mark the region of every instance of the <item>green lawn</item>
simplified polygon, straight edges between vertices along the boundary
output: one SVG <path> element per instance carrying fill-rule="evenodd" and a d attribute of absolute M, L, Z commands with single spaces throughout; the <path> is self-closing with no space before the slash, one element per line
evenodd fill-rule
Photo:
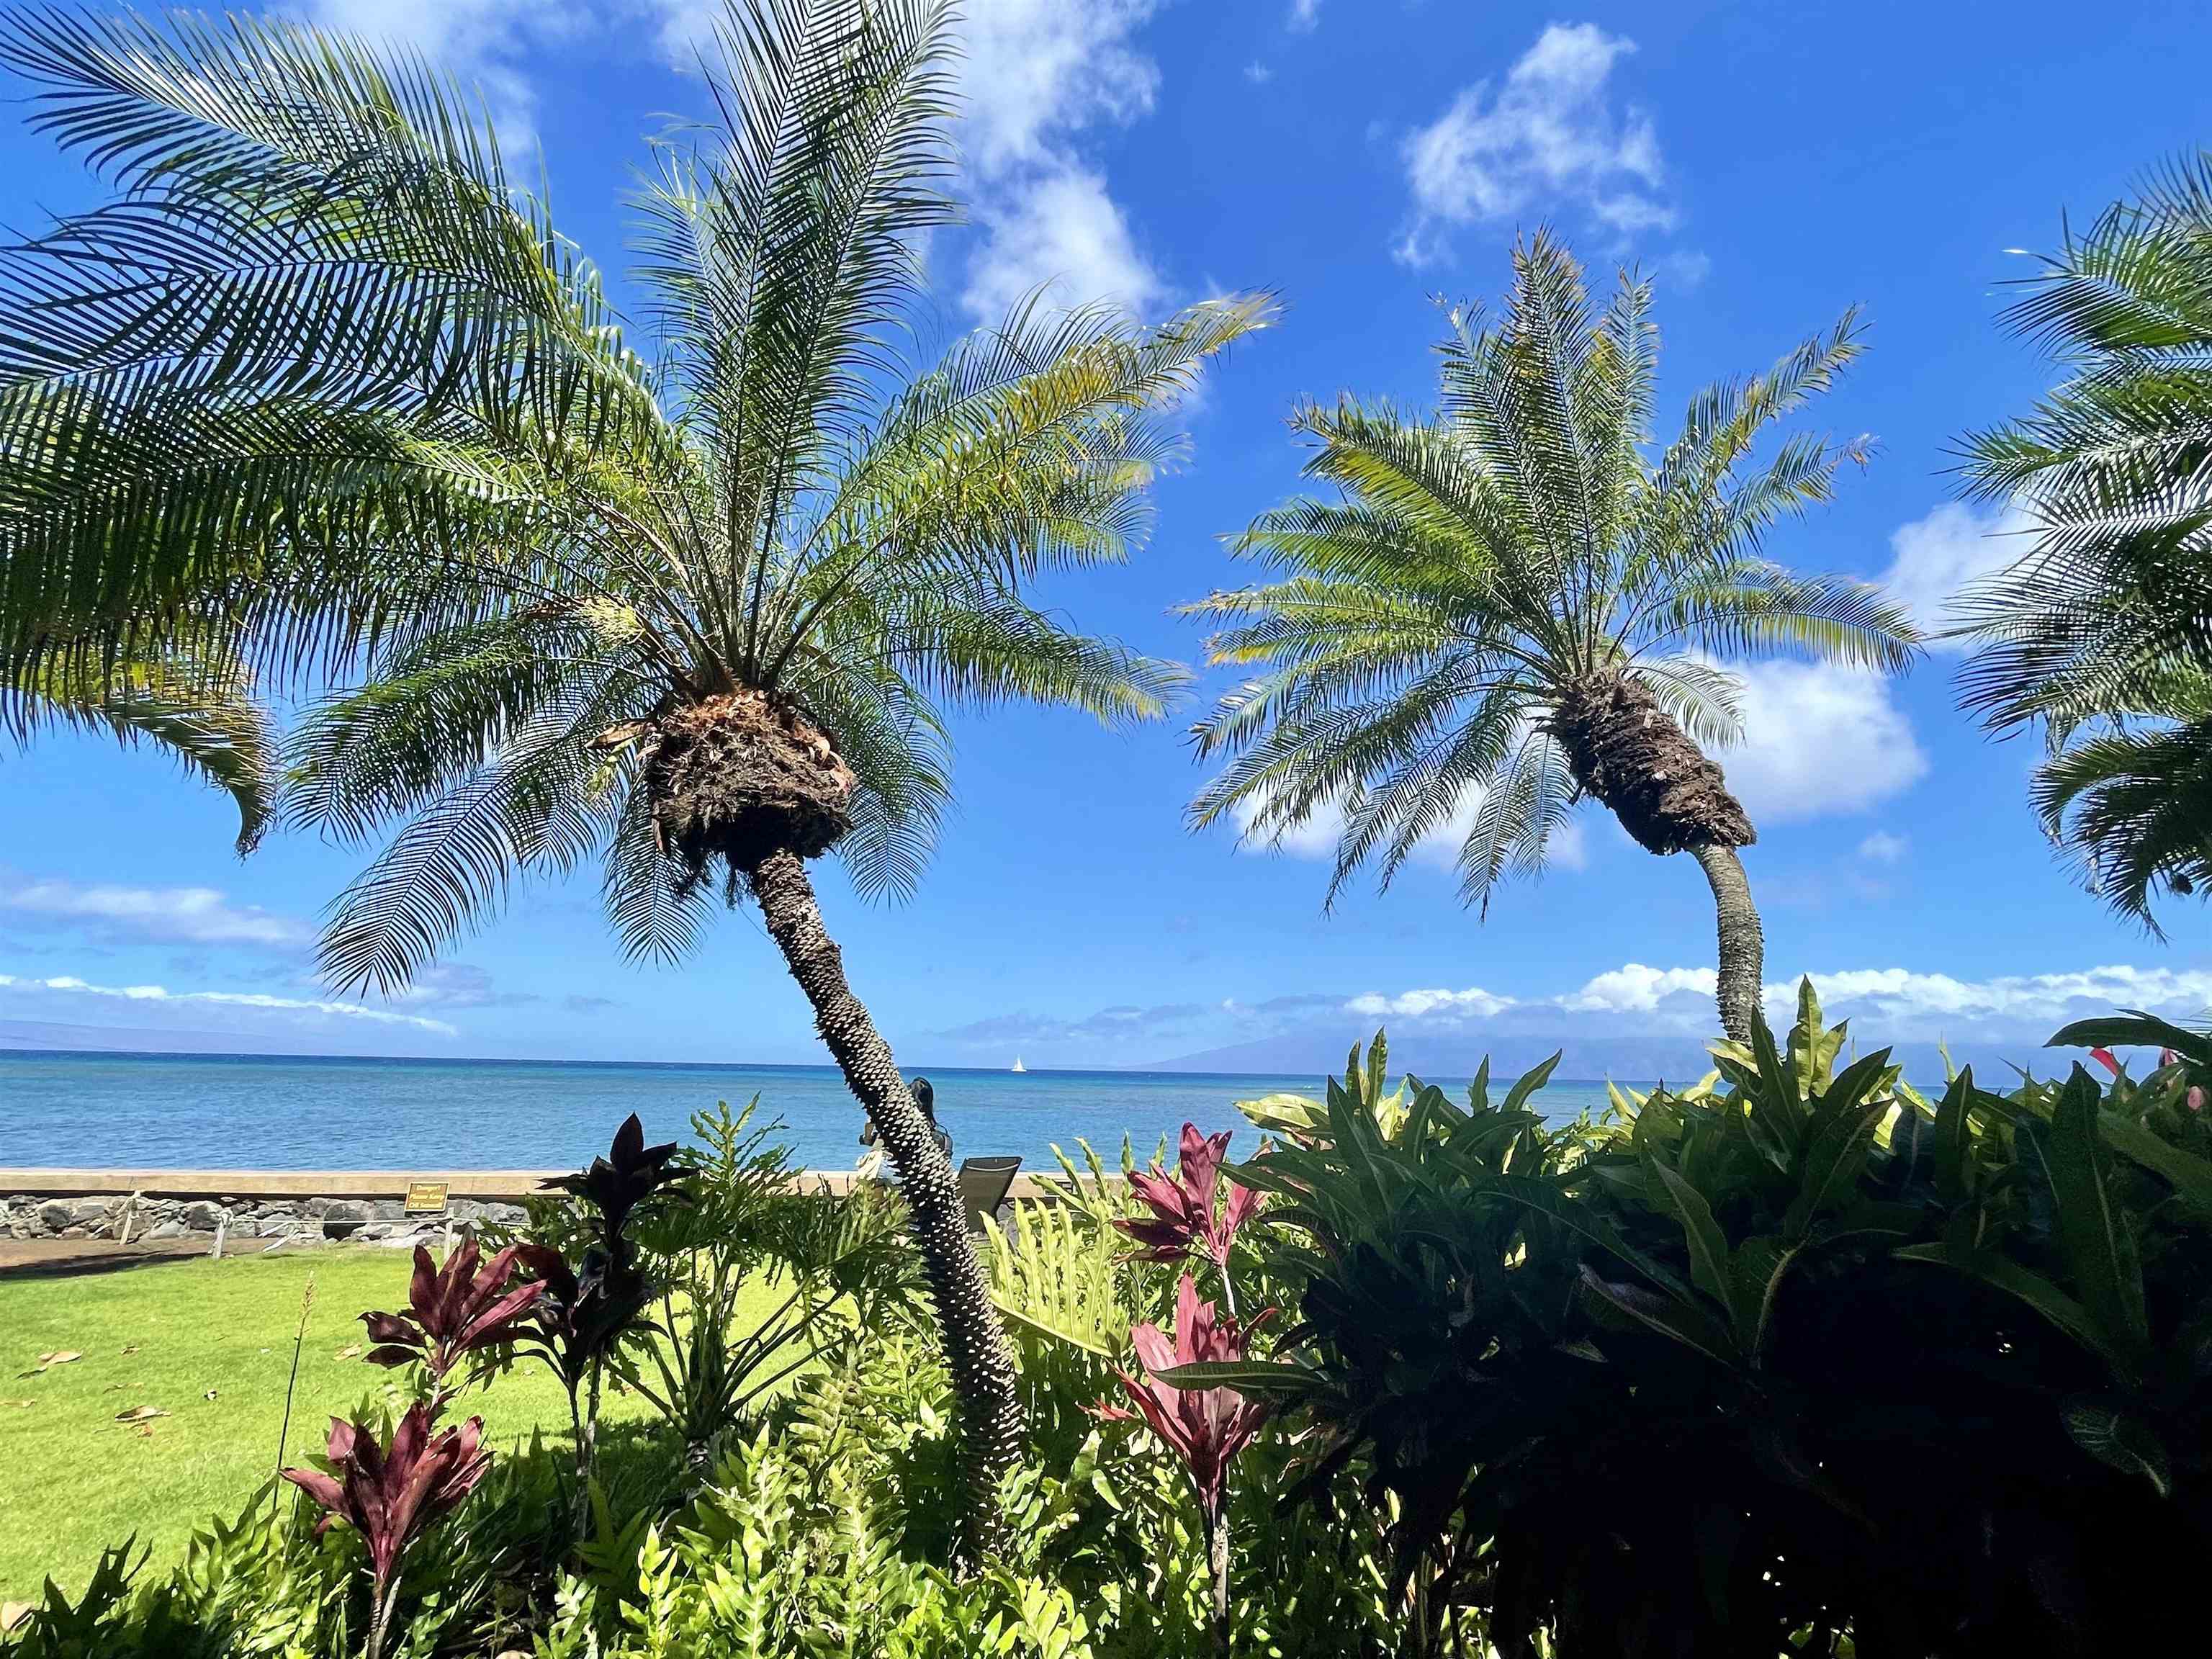
<path fill-rule="evenodd" d="M 396 1249 L 348 1249 L 222 1261 L 194 1260 L 70 1279 L 0 1280 L 0 1600 L 29 1600 L 48 1574 L 72 1590 L 82 1584 L 102 1547 L 133 1533 L 151 1547 L 155 1570 L 179 1557 L 194 1528 L 213 1511 L 233 1515 L 273 1469 L 303 1291 L 312 1276 L 315 1291 L 302 1352 L 287 1461 L 320 1448 L 330 1413 L 343 1413 L 386 1374 L 359 1358 L 362 1310 L 404 1305 L 410 1258 Z M 465 1409 L 483 1416 L 490 1440 L 502 1445 L 543 1425 L 550 1439 L 568 1439 L 566 1397 L 544 1368 L 527 1364 L 466 1398 Z M 617 1395 L 607 1400 L 605 1416 L 618 1419 L 650 1410 L 641 1400 Z M 83 1358 L 31 1375 L 42 1352 L 76 1350 Z M 116 1419 L 144 1406 L 169 1413 L 134 1426 Z"/>

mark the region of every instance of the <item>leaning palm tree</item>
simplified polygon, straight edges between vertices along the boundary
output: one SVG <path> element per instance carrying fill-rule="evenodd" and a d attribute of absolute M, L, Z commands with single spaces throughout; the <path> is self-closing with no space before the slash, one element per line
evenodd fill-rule
<path fill-rule="evenodd" d="M 1738 734 L 1737 682 L 1714 658 L 1784 647 L 1844 664 L 1902 668 L 1916 637 L 1903 612 L 1859 582 L 1795 574 L 1761 556 L 1764 535 L 1778 519 L 1829 499 L 1837 468 L 1863 447 L 1793 434 L 1763 466 L 1742 470 L 1758 434 L 1828 385 L 1860 348 L 1851 314 L 1760 376 L 1710 388 L 1693 400 L 1675 441 L 1646 459 L 1656 354 L 1649 286 L 1624 274 L 1605 313 L 1593 312 L 1578 266 L 1563 246 L 1541 234 L 1514 251 L 1515 288 L 1504 320 L 1483 329 L 1456 310 L 1442 354 L 1443 410 L 1425 420 L 1351 401 L 1300 408 L 1291 424 L 1315 443 L 1305 476 L 1336 487 L 1336 498 L 1298 500 L 1261 516 L 1233 545 L 1282 569 L 1282 580 L 1216 594 L 1188 610 L 1231 624 L 1208 641 L 1213 662 L 1263 667 L 1194 729 L 1200 756 L 1235 757 L 1192 803 L 1194 827 L 1236 813 L 1248 838 L 1271 841 L 1320 814 L 1342 816 L 1329 901 L 1372 855 L 1385 884 L 1418 847 L 1473 805 L 1458 856 L 1465 899 L 1485 904 L 1502 875 L 1541 870 L 1550 840 L 1583 794 L 1596 798 L 1652 854 L 1690 853 L 1705 872 L 1719 913 L 1719 1009 L 1729 1035 L 1747 1041 L 1759 1005 L 1763 939 L 1738 850 L 1755 839 L 1751 820 L 1703 749 Z"/>
<path fill-rule="evenodd" d="M 202 659 L 173 646 L 159 654 L 126 653 L 112 659 L 97 653 L 58 652 L 0 691 L 6 718 L 0 730 L 12 746 L 23 747 L 42 729 L 55 727 L 107 733 L 128 747 L 146 742 L 175 759 L 187 774 L 228 795 L 240 817 L 236 848 L 241 855 L 254 849 L 268 825 L 276 790 L 275 734 L 268 717 L 252 695 L 251 681 L 234 659 Z"/>
<path fill-rule="evenodd" d="M 1974 494 L 2012 507 L 2030 526 L 2026 552 L 1954 600 L 1959 634 L 1975 645 L 1958 678 L 1962 702 L 1998 732 L 2039 727 L 2054 752 L 2033 786 L 2048 830 L 2071 851 L 2087 884 L 2122 912 L 2152 927 L 2152 895 L 2196 891 L 2212 861 L 2212 823 L 2202 812 L 2204 771 L 2191 752 L 2205 739 L 2206 685 L 2212 683 L 2212 479 L 2206 441 L 2212 429 L 2212 152 L 2154 175 L 2139 199 L 2114 205 L 2043 264 L 2007 317 L 2069 372 L 2028 416 L 1966 440 L 1965 476 Z"/>
<path fill-rule="evenodd" d="M 1158 416 L 1190 390 L 1206 360 L 1267 318 L 1261 300 L 1208 303 L 1147 331 L 1089 309 L 1050 322 L 1025 309 L 909 379 L 897 347 L 917 313 L 927 234 L 948 220 L 951 37 L 939 0 L 756 0 L 729 12 L 709 78 L 721 122 L 661 144 L 639 201 L 653 360 L 626 349 L 591 270 L 506 173 L 486 123 L 434 75 L 336 38 L 274 23 L 15 15 L 0 52 L 40 88 L 33 119 L 112 175 L 123 194 L 14 256 L 0 367 L 0 445 L 28 510 L 9 519 L 0 665 L 35 667 L 60 622 L 113 628 L 137 616 L 185 619 L 275 673 L 342 677 L 301 720 L 288 785 L 290 817 L 350 843 L 391 838 L 332 908 L 320 957 L 335 983 L 394 989 L 491 915 L 519 878 L 600 861 L 609 919 L 634 957 L 673 961 L 691 948 L 716 898 L 751 897 L 902 1176 L 962 1407 L 972 1516 L 981 1528 L 1023 1430 L 1014 1375 L 946 1163 L 827 934 L 807 862 L 836 849 L 864 894 L 910 890 L 949 791 L 945 711 L 1017 698 L 1075 707 L 1110 722 L 1158 714 L 1181 671 L 1073 630 L 1025 596 L 1038 571 L 1115 558 L 1143 526 L 1143 487 L 1178 446 Z"/>

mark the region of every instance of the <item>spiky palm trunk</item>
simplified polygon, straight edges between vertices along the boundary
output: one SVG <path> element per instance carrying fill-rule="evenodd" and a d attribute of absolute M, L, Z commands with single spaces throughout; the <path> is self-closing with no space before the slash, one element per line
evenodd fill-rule
<path fill-rule="evenodd" d="M 899 1173 L 937 1310 L 961 1413 L 970 1547 L 988 1548 L 997 1528 L 996 1484 L 1018 1455 L 1026 1430 L 1013 1356 L 1000 1325 L 965 1220 L 954 1172 L 866 1011 L 848 985 L 838 945 L 829 937 L 804 860 L 787 849 L 763 857 L 745 873 L 769 930 L 814 1010 L 818 1031 L 872 1121 Z"/>
<path fill-rule="evenodd" d="M 1579 787 L 1604 804 L 1638 843 L 1658 856 L 1689 852 L 1704 871 L 1715 897 L 1718 938 L 1717 999 L 1723 1028 L 1733 1040 L 1747 1043 L 1759 1013 L 1764 933 L 1736 848 L 1753 843 L 1757 835 L 1744 809 L 1726 786 L 1723 775 L 1640 683 L 1620 676 L 1605 675 L 1575 683 L 1560 695 L 1549 723 Z"/>

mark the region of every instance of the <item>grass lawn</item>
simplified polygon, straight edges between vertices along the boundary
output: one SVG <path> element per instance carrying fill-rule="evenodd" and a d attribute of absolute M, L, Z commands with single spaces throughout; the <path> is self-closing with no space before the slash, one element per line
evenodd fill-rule
<path fill-rule="evenodd" d="M 273 1470 L 303 1292 L 312 1276 L 315 1290 L 301 1359 L 287 1462 L 319 1449 L 331 1413 L 343 1413 L 387 1375 L 360 1359 L 362 1310 L 404 1305 L 410 1258 L 400 1250 L 356 1248 L 224 1261 L 194 1260 L 73 1278 L 0 1279 L 0 1599 L 29 1601 L 49 1574 L 72 1593 L 86 1580 L 102 1548 L 133 1533 L 153 1550 L 149 1572 L 169 1565 L 211 1512 L 233 1516 Z M 566 1396 L 543 1366 L 525 1364 L 465 1398 L 465 1410 L 483 1416 L 489 1441 L 503 1446 L 541 1426 L 550 1441 L 569 1439 Z M 650 1412 L 643 1400 L 611 1393 L 602 1415 L 614 1421 Z M 82 1358 L 32 1374 L 42 1352 L 76 1350 Z M 169 1414 L 133 1425 L 117 1419 L 146 1406 Z"/>

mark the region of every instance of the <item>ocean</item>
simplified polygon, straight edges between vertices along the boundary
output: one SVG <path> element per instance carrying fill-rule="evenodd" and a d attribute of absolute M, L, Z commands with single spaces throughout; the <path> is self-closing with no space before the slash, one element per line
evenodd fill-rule
<path fill-rule="evenodd" d="M 839 1170 L 857 1162 L 862 1115 L 833 1067 L 246 1056 L 0 1051 L 0 1166 L 421 1170 L 574 1167 L 605 1147 L 617 1123 L 637 1112 L 651 1140 L 685 1137 L 695 1110 L 759 1097 L 758 1122 L 775 1120 L 799 1167 Z M 1282 1090 L 1318 1096 L 1319 1078 L 1142 1072 L 931 1070 L 939 1121 L 953 1138 L 956 1156 L 1019 1154 L 1028 1170 L 1053 1170 L 1055 1145 L 1079 1161 L 1079 1138 L 1115 1168 L 1125 1135 L 1143 1163 L 1188 1120 L 1205 1129 L 1242 1128 L 1231 1156 L 1255 1143 L 1235 1103 Z M 1555 1081 L 1533 1103 L 1556 1117 L 1603 1103 L 1603 1083 Z M 1437 1079 L 1457 1096 L 1465 1084 Z"/>

